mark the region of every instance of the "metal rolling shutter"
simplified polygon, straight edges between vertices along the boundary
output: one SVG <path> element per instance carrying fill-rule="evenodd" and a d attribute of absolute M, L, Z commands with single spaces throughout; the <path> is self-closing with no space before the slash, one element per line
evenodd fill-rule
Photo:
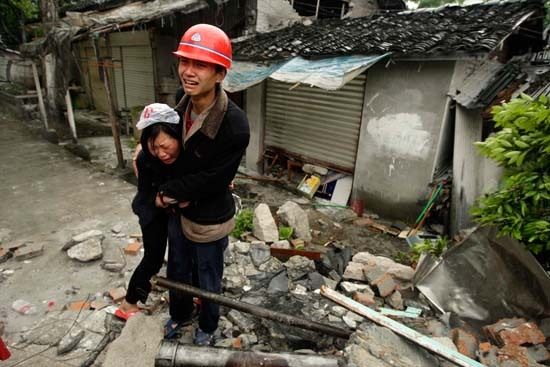
<path fill-rule="evenodd" d="M 122 47 L 123 68 L 127 108 L 138 106 L 143 106 L 154 102 L 155 98 L 154 77 L 153 68 L 152 51 L 150 46 L 133 46 L 129 47 Z"/>
<path fill-rule="evenodd" d="M 116 95 L 119 108 L 130 108 L 136 106 L 142 106 L 155 102 L 154 69 L 152 50 L 148 31 L 136 31 L 134 32 L 115 32 L 110 35 L 110 43 L 114 66 L 114 82 L 116 90 Z"/>
<path fill-rule="evenodd" d="M 341 168 L 350 171 L 354 170 L 359 137 L 366 76 L 361 74 L 338 91 L 329 91 L 301 85 L 291 90 L 292 85 L 268 79 L 266 95 L 266 115 L 265 144 L 269 147 L 274 147 L 332 166 Z"/>

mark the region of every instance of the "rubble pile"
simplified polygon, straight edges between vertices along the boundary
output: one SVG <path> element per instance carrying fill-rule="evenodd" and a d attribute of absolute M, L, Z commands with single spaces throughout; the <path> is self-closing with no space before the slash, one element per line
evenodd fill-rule
<path fill-rule="evenodd" d="M 312 245 L 307 212 L 294 202 L 287 202 L 275 210 L 262 203 L 254 211 L 254 232 L 242 234 L 240 239 L 232 238 L 224 255 L 225 267 L 223 281 L 224 295 L 244 303 L 352 332 L 349 340 L 281 323 L 222 306 L 219 326 L 214 337 L 215 347 L 266 353 L 306 353 L 338 357 L 350 367 L 429 366 L 453 366 L 451 362 L 393 331 L 330 300 L 322 295 L 321 289 L 331 289 L 398 322 L 404 328 L 410 328 L 428 337 L 431 341 L 490 367 L 550 366 L 550 355 L 547 341 L 550 334 L 550 318 L 537 322 L 521 318 L 503 319 L 480 330 L 449 314 L 440 314 L 427 298 L 413 288 L 415 269 L 388 258 L 363 251 L 352 254 L 351 248 L 336 241 L 327 242 L 324 246 Z M 120 224 L 111 229 L 111 237 L 127 239 L 126 247 L 120 249 L 122 260 L 102 260 L 105 232 L 95 229 L 71 237 L 62 248 L 75 263 L 91 263 L 95 261 L 105 270 L 121 278 L 106 289 L 82 299 L 74 299 L 80 289 L 73 287 L 66 289 L 67 303 L 48 302 L 46 315 L 33 327 L 21 333 L 12 346 L 19 347 L 33 345 L 55 347 L 58 355 L 98 354 L 98 350 L 119 335 L 124 324 L 111 315 L 126 293 L 126 283 L 133 270 L 124 257 L 139 255 L 142 246 L 138 235 L 125 235 Z M 166 313 L 167 290 L 154 289 L 146 305 L 141 305 L 144 313 L 153 315 L 155 325 L 161 325 Z M 35 307 L 22 299 L 19 305 L 12 305 L 12 309 L 24 315 L 37 312 Z M 17 259 L 17 251 L 28 246 L 37 257 L 41 250 L 31 243 L 6 249 Z M 278 225 L 292 227 L 292 238 L 280 241 Z M 197 325 L 190 325 L 187 334 Z M 107 359 L 114 357 L 107 352 Z M 188 337 L 185 333 L 179 341 Z"/>

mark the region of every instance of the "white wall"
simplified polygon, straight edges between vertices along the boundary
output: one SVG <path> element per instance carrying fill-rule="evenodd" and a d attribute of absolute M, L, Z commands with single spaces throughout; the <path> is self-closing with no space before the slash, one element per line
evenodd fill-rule
<path fill-rule="evenodd" d="M 286 27 L 301 21 L 301 17 L 292 7 L 289 1 L 285 0 L 257 0 L 257 8 L 256 31 L 262 33 Z"/>
<path fill-rule="evenodd" d="M 354 196 L 363 199 L 366 208 L 385 216 L 404 219 L 414 219 L 422 208 L 417 201 L 424 199 L 429 193 L 428 185 L 431 181 L 441 128 L 443 122 L 446 103 L 446 97 L 455 62 L 439 61 L 421 62 L 401 61 L 386 65 L 382 63 L 377 64 L 368 71 L 363 117 L 356 163 L 354 181 Z"/>

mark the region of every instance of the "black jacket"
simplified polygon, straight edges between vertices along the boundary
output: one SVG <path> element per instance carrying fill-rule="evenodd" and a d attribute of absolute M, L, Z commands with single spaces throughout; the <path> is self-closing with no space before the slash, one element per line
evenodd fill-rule
<path fill-rule="evenodd" d="M 244 112 L 228 98 L 225 92 L 218 86 L 217 99 L 199 131 L 195 132 L 185 143 L 180 154 L 182 161 L 180 178 L 161 184 L 160 190 L 162 194 L 180 201 L 190 201 L 190 205 L 181 211 L 182 215 L 191 221 L 201 224 L 220 224 L 230 219 L 235 214 L 235 206 L 229 186 L 235 175 L 249 142 L 250 134 L 248 121 Z M 190 100 L 186 95 L 175 108 L 180 114 L 184 113 Z"/>
<path fill-rule="evenodd" d="M 161 215 L 166 215 L 166 209 L 156 207 L 155 203 L 155 199 L 161 185 L 172 179 L 179 177 L 179 173 L 182 169 L 183 162 L 181 153 L 176 161 L 172 164 L 167 166 L 160 161 L 149 154 L 146 148 L 147 144 L 142 142 L 143 149 L 138 156 L 136 163 L 138 168 L 138 191 L 132 202 L 132 210 L 138 216 L 140 225 L 142 228 L 148 225 L 157 217 Z"/>

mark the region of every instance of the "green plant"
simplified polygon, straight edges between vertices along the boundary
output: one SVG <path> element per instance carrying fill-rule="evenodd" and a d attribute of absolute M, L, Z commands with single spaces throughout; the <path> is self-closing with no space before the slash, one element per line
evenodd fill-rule
<path fill-rule="evenodd" d="M 231 234 L 234 238 L 240 238 L 243 233 L 247 232 L 252 231 L 253 227 L 253 211 L 250 209 L 244 209 L 240 211 L 235 220 L 235 227 Z"/>
<path fill-rule="evenodd" d="M 447 250 L 449 242 L 448 238 L 442 237 L 435 240 L 431 240 L 427 239 L 422 242 L 416 244 L 412 246 L 411 251 L 410 260 L 417 263 L 423 253 L 428 253 L 436 257 L 439 257 Z"/>
<path fill-rule="evenodd" d="M 503 105 L 494 107 L 492 112 L 495 123 L 501 130 L 483 142 L 476 143 L 481 153 L 495 161 L 504 168 L 504 175 L 501 187 L 494 192 L 479 198 L 471 212 L 476 221 L 483 225 L 494 224 L 502 235 L 508 235 L 525 244 L 528 250 L 536 254 L 544 252 L 550 253 L 550 99 L 542 96 L 535 100 L 529 96 L 523 95 Z"/>
<path fill-rule="evenodd" d="M 282 226 L 279 229 L 279 239 L 282 240 L 289 240 L 292 236 L 293 232 L 293 228 L 292 227 L 288 227 Z"/>

